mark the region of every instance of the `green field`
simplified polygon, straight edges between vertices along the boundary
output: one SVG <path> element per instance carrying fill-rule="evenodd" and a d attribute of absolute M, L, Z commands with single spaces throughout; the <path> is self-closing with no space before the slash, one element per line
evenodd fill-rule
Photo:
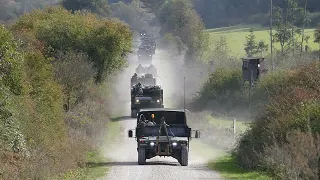
<path fill-rule="evenodd" d="M 226 38 L 231 51 L 230 54 L 238 56 L 238 55 L 243 56 L 245 56 L 244 45 L 246 41 L 246 36 L 250 34 L 249 33 L 250 28 L 253 28 L 255 36 L 257 41 L 263 40 L 264 41 L 268 44 L 270 45 L 270 38 L 269 31 L 265 28 L 258 26 L 246 25 L 248 26 L 236 26 L 220 28 L 212 29 L 207 29 L 206 31 L 210 33 L 210 37 L 213 43 L 217 40 L 219 40 L 220 36 L 224 37 Z M 316 50 L 320 47 L 319 46 L 318 44 L 313 42 L 314 40 L 314 33 L 315 29 L 306 29 L 304 34 L 310 36 L 309 42 L 309 46 L 310 46 L 312 50 Z M 275 47 L 275 48 L 280 50 L 280 44 L 276 42 Z M 301 39 L 301 36 L 296 38 Z M 269 53 L 270 51 L 270 46 L 269 48 Z"/>

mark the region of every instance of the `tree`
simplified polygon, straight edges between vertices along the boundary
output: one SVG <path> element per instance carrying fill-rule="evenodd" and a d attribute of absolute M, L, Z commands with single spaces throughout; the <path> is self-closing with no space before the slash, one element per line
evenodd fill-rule
<path fill-rule="evenodd" d="M 88 10 L 103 16 L 107 16 L 111 13 L 110 12 L 107 0 L 63 0 L 62 3 L 62 4 L 66 9 L 74 11 L 81 10 Z"/>
<path fill-rule="evenodd" d="M 276 31 L 274 35 L 274 40 L 275 42 L 279 42 L 281 47 L 281 52 L 284 53 L 285 45 L 289 43 L 289 42 L 292 38 L 290 28 L 292 25 L 287 20 L 287 15 L 283 8 L 278 7 L 274 7 L 273 16 L 274 14 L 275 28 Z"/>
<path fill-rule="evenodd" d="M 193 8 L 191 4 L 186 1 L 182 0 L 173 0 L 175 1 L 170 1 L 164 4 L 159 13 L 158 17 L 161 27 L 161 34 L 163 35 L 169 33 L 180 38 L 183 43 L 187 48 L 186 57 L 187 60 L 195 60 L 202 56 L 208 46 L 208 42 L 209 38 L 207 33 L 203 31 L 205 28 L 201 18 L 196 12 Z"/>
<path fill-rule="evenodd" d="M 252 27 L 249 32 L 250 32 L 249 36 L 246 36 L 246 41 L 244 50 L 245 50 L 248 57 L 252 57 L 255 53 L 256 55 L 257 45 L 257 44 L 255 40 L 256 38 L 254 34 Z"/>
<path fill-rule="evenodd" d="M 264 55 L 262 54 L 268 50 L 268 44 L 267 44 L 262 40 L 261 40 L 258 42 L 256 42 L 256 37 L 255 37 L 253 29 L 250 29 L 250 34 L 247 36 L 246 37 L 247 40 L 246 41 L 244 50 L 246 51 L 248 57 L 251 57 L 260 53 L 261 57 L 262 56 Z"/>
<path fill-rule="evenodd" d="M 264 52 L 268 51 L 268 44 L 267 44 L 262 40 L 261 39 L 258 43 L 257 48 L 258 52 L 262 53 L 261 54 L 261 58 L 262 57 Z"/>
<path fill-rule="evenodd" d="M 163 4 L 166 3 L 167 0 L 140 0 L 140 2 L 142 2 L 145 8 L 149 10 L 149 12 L 153 12 L 153 13 L 157 14 L 157 13 Z"/>

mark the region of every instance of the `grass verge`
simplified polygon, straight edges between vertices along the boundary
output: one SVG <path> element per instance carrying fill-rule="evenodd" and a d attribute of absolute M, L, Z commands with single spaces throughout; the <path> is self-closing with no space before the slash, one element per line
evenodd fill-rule
<path fill-rule="evenodd" d="M 227 155 L 217 159 L 217 160 L 208 164 L 209 168 L 219 173 L 225 179 L 229 179 L 246 180 L 250 179 L 251 180 L 270 180 L 273 178 L 267 174 L 263 172 L 255 171 L 247 171 L 242 168 L 237 166 L 235 162 L 233 157 L 231 155 Z"/>
<path fill-rule="evenodd" d="M 233 129 L 233 119 L 229 118 L 216 118 L 209 115 L 208 114 L 205 118 L 207 119 L 209 123 L 217 128 L 225 129 L 227 128 L 231 130 Z M 236 120 L 236 132 L 237 134 L 241 134 L 248 130 L 250 121 L 248 121 Z"/>
<path fill-rule="evenodd" d="M 94 151 L 87 152 L 86 157 L 85 167 L 76 169 L 77 170 L 70 170 L 69 172 L 62 175 L 52 179 L 55 180 L 62 180 L 60 179 L 67 180 L 95 180 L 100 178 L 104 176 L 108 173 L 109 167 L 105 165 L 105 164 L 110 160 L 105 157 L 101 155 L 100 151 L 103 151 L 100 149 L 98 149 Z M 106 126 L 107 130 L 107 132 L 105 138 L 105 143 L 111 142 L 117 135 L 119 133 L 120 129 L 120 123 L 116 122 L 109 121 Z"/>
<path fill-rule="evenodd" d="M 246 40 L 246 36 L 250 34 L 249 32 L 250 28 L 253 28 L 255 32 L 254 32 L 257 41 L 264 40 L 268 45 L 270 40 L 269 41 L 270 36 L 268 30 L 261 27 L 258 27 L 254 25 L 250 26 L 237 26 L 221 28 L 211 29 L 205 30 L 210 33 L 210 37 L 212 42 L 216 41 L 221 37 L 219 36 L 225 37 L 230 48 L 230 53 L 236 55 L 245 56 L 244 43 L 245 45 Z M 320 47 L 319 46 L 318 44 L 313 42 L 313 38 L 315 29 L 306 29 L 305 31 L 305 35 L 311 37 L 309 41 L 309 45 L 312 50 L 316 50 Z M 280 45 L 279 43 L 275 43 L 275 48 L 279 50 L 280 50 Z M 270 53 L 270 47 L 267 52 Z M 299 40 L 301 37 L 296 36 Z"/>

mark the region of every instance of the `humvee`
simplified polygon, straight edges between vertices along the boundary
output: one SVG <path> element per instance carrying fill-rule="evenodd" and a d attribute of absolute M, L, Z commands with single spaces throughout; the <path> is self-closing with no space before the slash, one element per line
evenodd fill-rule
<path fill-rule="evenodd" d="M 141 47 L 142 46 L 151 46 L 153 53 L 154 54 L 155 54 L 156 48 L 156 44 L 155 39 L 151 38 L 146 38 L 142 39 Z"/>
<path fill-rule="evenodd" d="M 163 90 L 160 86 L 156 85 L 152 85 L 148 86 L 149 85 L 143 85 L 140 83 L 138 83 L 131 88 L 131 116 L 132 118 L 136 118 L 139 111 L 144 108 L 162 108 L 164 107 L 163 102 Z M 138 91 L 143 90 L 140 92 Z"/>
<path fill-rule="evenodd" d="M 193 131 L 187 124 L 186 114 L 184 110 L 178 110 L 163 108 L 150 108 L 148 109 L 141 109 L 139 113 L 137 119 L 137 125 L 135 129 L 135 137 L 137 142 L 138 160 L 138 164 L 142 165 L 146 164 L 146 160 L 157 156 L 164 157 L 172 157 L 176 159 L 183 167 L 188 165 L 190 142 L 192 136 L 191 135 Z M 196 130 L 194 138 L 200 138 L 200 131 Z M 131 139 L 133 136 L 133 130 L 129 130 L 128 135 Z"/>
<path fill-rule="evenodd" d="M 152 61 L 153 54 L 153 50 L 151 45 L 140 45 L 138 50 L 137 52 L 138 56 L 138 60 L 141 61 L 146 62 L 148 63 Z"/>

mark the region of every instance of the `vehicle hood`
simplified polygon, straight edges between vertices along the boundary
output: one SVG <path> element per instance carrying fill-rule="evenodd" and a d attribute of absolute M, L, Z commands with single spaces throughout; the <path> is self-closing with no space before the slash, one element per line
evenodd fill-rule
<path fill-rule="evenodd" d="M 136 100 L 150 100 L 151 102 L 152 98 L 150 97 L 135 97 Z"/>
<path fill-rule="evenodd" d="M 170 141 L 188 141 L 188 138 L 186 137 L 177 137 L 169 136 Z M 157 137 L 158 136 L 151 136 L 149 137 L 144 137 L 144 139 L 151 141 L 156 141 Z M 167 141 L 167 137 L 165 136 L 160 136 L 159 139 L 160 143 L 161 141 L 163 142 Z"/>

